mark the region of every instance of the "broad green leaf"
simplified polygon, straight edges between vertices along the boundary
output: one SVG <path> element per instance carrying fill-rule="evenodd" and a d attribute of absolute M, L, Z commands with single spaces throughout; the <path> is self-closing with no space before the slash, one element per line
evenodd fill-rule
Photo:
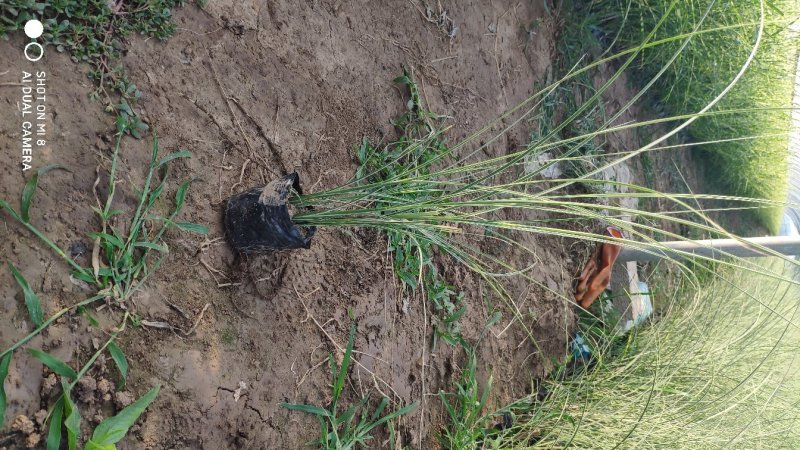
<path fill-rule="evenodd" d="M 58 375 L 74 380 L 77 378 L 77 372 L 64 362 L 49 354 L 40 350 L 34 349 L 28 349 L 29 353 Z"/>
<path fill-rule="evenodd" d="M 66 415 L 64 422 L 67 432 L 68 446 L 69 450 L 76 450 L 77 446 L 77 439 L 80 434 L 80 423 L 81 419 L 79 411 L 70 398 L 71 392 L 69 385 L 62 381 L 64 405 L 64 412 Z"/>
<path fill-rule="evenodd" d="M 63 423 L 64 399 L 60 398 L 56 403 L 49 420 L 49 428 L 47 440 L 47 450 L 59 450 L 61 442 L 62 430 Z"/>
<path fill-rule="evenodd" d="M 50 171 L 58 169 L 67 170 L 64 166 L 56 164 L 45 166 L 37 170 L 37 171 L 26 184 L 21 197 L 20 212 L 21 217 L 24 222 L 29 222 L 29 211 L 38 183 L 38 178 Z"/>
<path fill-rule="evenodd" d="M 394 79 L 393 82 L 400 84 L 409 85 L 413 83 L 409 77 L 408 76 L 404 74 Z"/>
<path fill-rule="evenodd" d="M 22 275 L 11 262 L 7 263 L 15 279 L 22 289 L 24 296 L 24 300 L 30 317 L 35 326 L 40 326 L 43 322 L 44 319 L 40 301 L 37 295 L 33 291 L 28 283 Z"/>
<path fill-rule="evenodd" d="M 121 349 L 112 341 L 108 344 L 107 348 L 118 368 L 122 377 L 122 384 L 124 385 L 127 379 L 128 363 Z"/>
<path fill-rule="evenodd" d="M 192 155 L 191 151 L 183 150 L 182 151 L 174 152 L 168 155 L 163 158 L 158 162 L 157 167 L 160 167 L 168 163 L 173 160 L 180 158 L 190 158 Z"/>
<path fill-rule="evenodd" d="M 129 429 L 159 393 L 160 386 L 156 386 L 139 399 L 119 412 L 117 415 L 106 419 L 101 422 L 93 432 L 92 439 L 98 445 L 103 446 L 119 442 L 127 433 Z"/>
<path fill-rule="evenodd" d="M 208 229 L 206 226 L 198 224 L 186 222 L 174 222 L 175 226 L 181 229 L 192 232 L 204 235 L 208 233 Z"/>
<path fill-rule="evenodd" d="M 281 403 L 281 407 L 286 409 L 295 411 L 299 411 L 311 414 L 318 416 L 326 417 L 330 417 L 330 412 L 324 409 L 312 405 L 298 404 Z"/>
<path fill-rule="evenodd" d="M 5 410 L 7 402 L 6 395 L 4 388 L 4 383 L 7 376 L 12 354 L 13 353 L 9 352 L 0 360 L 0 429 L 3 427 Z"/>
<path fill-rule="evenodd" d="M 135 115 L 126 99 L 123 97 L 120 102 L 118 106 L 118 108 L 122 111 L 123 111 L 130 116 L 134 116 Z"/>
<path fill-rule="evenodd" d="M 92 440 L 91 440 L 85 445 L 84 450 L 116 450 L 116 448 L 115 444 L 111 444 L 103 445 L 99 444 Z"/>

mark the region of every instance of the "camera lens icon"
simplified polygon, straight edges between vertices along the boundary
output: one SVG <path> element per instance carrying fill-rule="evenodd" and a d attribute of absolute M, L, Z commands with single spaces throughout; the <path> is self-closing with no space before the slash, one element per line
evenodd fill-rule
<path fill-rule="evenodd" d="M 43 25 L 41 21 L 33 19 L 26 22 L 24 26 L 24 31 L 27 36 L 32 39 L 35 39 L 39 37 L 43 34 Z"/>

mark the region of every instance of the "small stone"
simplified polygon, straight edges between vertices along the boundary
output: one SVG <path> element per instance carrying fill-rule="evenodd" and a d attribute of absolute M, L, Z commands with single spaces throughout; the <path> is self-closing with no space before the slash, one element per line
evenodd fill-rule
<path fill-rule="evenodd" d="M 103 395 L 103 401 L 107 402 L 111 400 L 112 397 L 110 393 L 107 393 Z"/>
<path fill-rule="evenodd" d="M 71 241 L 69 248 L 70 255 L 73 259 L 87 253 L 88 249 L 86 245 L 83 241 L 79 240 Z"/>
<path fill-rule="evenodd" d="M 129 405 L 134 402 L 135 398 L 131 393 L 126 391 L 116 392 L 114 395 L 114 399 L 115 405 L 119 408 L 123 408 Z"/>
<path fill-rule="evenodd" d="M 91 419 L 93 423 L 98 424 L 103 421 L 104 417 L 100 414 L 95 414 Z"/>
<path fill-rule="evenodd" d="M 24 434 L 29 434 L 33 433 L 35 428 L 33 422 L 25 415 L 19 415 L 13 420 L 11 427 L 13 430 L 18 431 Z"/>
<path fill-rule="evenodd" d="M 38 433 L 31 433 L 33 434 L 28 435 L 25 442 L 26 448 L 33 448 L 37 446 L 41 439 L 41 435 Z"/>

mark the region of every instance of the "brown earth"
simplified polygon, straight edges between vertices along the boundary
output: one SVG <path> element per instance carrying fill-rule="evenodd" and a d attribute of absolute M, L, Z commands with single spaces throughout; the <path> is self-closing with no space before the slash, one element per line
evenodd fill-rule
<path fill-rule="evenodd" d="M 87 436 L 94 422 L 122 407 L 132 392 L 139 396 L 158 383 L 162 393 L 119 447 L 157 449 L 298 448 L 319 434 L 315 417 L 280 408 L 281 401 L 325 405 L 330 399 L 330 375 L 325 358 L 346 343 L 350 309 L 357 323 L 356 360 L 344 395 L 347 404 L 370 392 L 389 396 L 395 409 L 417 401 L 419 407 L 396 422 L 400 443 L 416 448 L 434 448 L 436 432 L 447 422 L 436 393 L 450 390 L 464 362 L 464 352 L 442 344 L 431 354 L 431 309 L 422 298 L 403 293 L 393 275 L 383 235 L 369 231 L 320 230 L 310 250 L 270 256 L 237 258 L 222 240 L 221 208 L 228 195 L 297 170 L 307 191 L 318 191 L 345 183 L 356 169 L 353 147 L 364 135 L 376 142 L 393 133 L 389 120 L 404 111 L 405 94 L 391 82 L 406 65 L 412 71 L 431 110 L 451 117 L 450 141 L 457 141 L 529 96 L 551 63 L 556 22 L 539 2 L 444 2 L 458 30 L 452 39 L 409 1 L 379 6 L 373 2 L 293 1 L 212 2 L 204 11 L 190 5 L 172 12 L 179 31 L 167 42 L 133 37 L 124 64 L 145 96 L 136 108 L 158 134 L 162 152 L 189 148 L 195 157 L 174 163 L 172 174 L 177 180 L 196 177 L 182 219 L 209 225 L 208 238 L 177 231 L 167 237 L 172 252 L 164 265 L 127 307 L 146 320 L 168 322 L 186 331 L 203 315 L 188 338 L 166 330 L 143 327 L 126 332 L 120 343 L 132 367 L 127 388 L 118 394 L 106 382 L 117 377 L 110 361 L 102 361 L 83 381 L 77 399 Z M 0 44 L 0 66 L 10 69 L 0 77 L 0 148 L 4 148 L 0 199 L 18 199 L 28 175 L 19 172 L 18 79 L 21 70 L 48 71 L 48 146 L 35 155 L 34 168 L 59 162 L 72 171 L 50 173 L 41 179 L 31 219 L 64 250 L 77 241 L 92 245 L 86 233 L 97 229 L 92 188 L 97 173 L 108 169 L 114 119 L 86 97 L 92 88 L 84 67 L 51 50 L 40 63 L 22 62 L 20 35 Z M 491 409 L 530 393 L 532 381 L 545 376 L 565 353 L 574 318 L 566 294 L 587 246 L 549 237 L 522 237 L 538 259 L 513 262 L 533 266 L 536 283 L 513 282 L 509 287 L 537 342 L 533 344 L 502 303 L 483 295 L 488 289 L 462 268 L 444 260 L 446 278 L 467 293 L 469 312 L 461 321 L 466 339 L 475 342 L 492 312 L 487 302 L 504 312 L 502 321 L 490 327 L 477 352 L 482 384 L 492 372 Z M 91 294 L 69 279 L 67 266 L 5 214 L 0 214 L 0 259 L 14 262 L 41 297 L 46 316 Z M 52 379 L 32 357 L 17 351 L 6 385 L 9 397 L 7 424 L 20 414 L 32 418 L 52 401 Z M 75 366 L 84 362 L 102 333 L 77 314 L 57 323 L 27 346 L 43 348 Z M 20 291 L 7 269 L 0 271 L 0 347 L 5 348 L 30 330 Z M 123 210 L 135 209 L 135 187 L 144 179 L 151 137 L 123 140 L 120 192 L 124 192 Z M 528 128 L 520 125 L 488 148 L 489 155 L 503 155 L 528 142 Z M 380 431 L 370 447 L 386 449 L 388 434 Z M 94 313 L 109 328 L 113 320 L 108 308 Z M 6 442 L 0 432 L 0 445 L 22 445 L 21 433 Z M 534 36 L 524 31 L 537 20 L 542 21 Z M 89 266 L 88 254 L 77 259 Z"/>

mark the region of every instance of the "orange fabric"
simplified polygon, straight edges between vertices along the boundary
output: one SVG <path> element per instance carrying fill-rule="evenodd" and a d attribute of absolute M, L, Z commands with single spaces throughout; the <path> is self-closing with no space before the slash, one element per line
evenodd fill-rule
<path fill-rule="evenodd" d="M 588 261 L 579 278 L 574 295 L 576 301 L 583 308 L 588 308 L 600 295 L 608 286 L 610 282 L 613 266 L 621 251 L 621 246 L 610 243 L 604 243 L 598 245 Z M 607 231 L 610 236 L 617 238 L 623 238 L 622 231 L 614 227 L 608 227 Z"/>

